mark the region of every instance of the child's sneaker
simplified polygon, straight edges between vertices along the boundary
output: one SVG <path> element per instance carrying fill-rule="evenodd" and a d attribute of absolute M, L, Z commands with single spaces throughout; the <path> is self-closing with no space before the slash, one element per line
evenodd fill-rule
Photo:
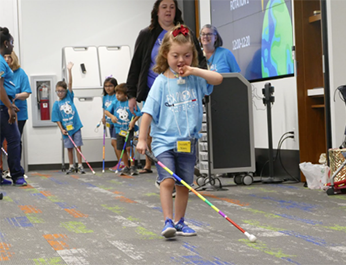
<path fill-rule="evenodd" d="M 174 224 L 172 220 L 168 218 L 166 218 L 165 223 L 165 225 L 161 233 L 161 235 L 165 237 L 166 238 L 168 238 L 175 237 L 176 233 L 176 227 L 175 229 Z"/>
<path fill-rule="evenodd" d="M 8 180 L 4 178 L 3 177 L 1 181 L 0 179 L 0 185 L 5 185 L 3 186 L 8 185 L 12 185 L 12 181 Z"/>
<path fill-rule="evenodd" d="M 130 169 L 130 173 L 132 176 L 135 175 L 139 175 L 138 170 L 137 172 L 137 168 L 134 164 L 134 166 L 131 166 Z"/>
<path fill-rule="evenodd" d="M 76 171 L 75 167 L 70 167 L 66 172 L 66 174 L 74 173 Z"/>
<path fill-rule="evenodd" d="M 109 168 L 109 170 L 113 172 L 117 171 L 118 164 L 117 164 L 113 167 Z M 118 170 L 123 169 L 125 166 L 122 161 L 121 163 Z"/>
<path fill-rule="evenodd" d="M 188 236 L 193 236 L 198 234 L 191 228 L 187 226 L 184 222 L 184 219 L 183 216 L 175 226 L 177 235 Z"/>
<path fill-rule="evenodd" d="M 19 177 L 16 181 L 14 185 L 17 186 L 27 186 L 27 182 L 25 181 L 24 177 Z"/>
<path fill-rule="evenodd" d="M 5 172 L 4 170 L 2 174 L 3 178 L 5 178 L 11 179 L 11 176 L 9 170 L 5 170 Z"/>
<path fill-rule="evenodd" d="M 87 173 L 85 172 L 83 166 L 79 166 L 78 169 L 78 173 L 83 174 Z"/>
<path fill-rule="evenodd" d="M 122 171 L 121 170 L 120 175 L 131 175 L 131 171 L 129 167 L 124 167 Z"/>

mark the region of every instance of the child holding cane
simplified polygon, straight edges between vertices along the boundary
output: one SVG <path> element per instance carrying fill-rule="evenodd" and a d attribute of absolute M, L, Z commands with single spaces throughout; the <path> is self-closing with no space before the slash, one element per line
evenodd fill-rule
<path fill-rule="evenodd" d="M 146 142 L 149 126 L 151 126 L 152 150 L 156 158 L 178 175 L 189 185 L 193 184 L 194 168 L 196 158 L 195 147 L 202 124 L 202 100 L 205 95 L 209 95 L 213 91 L 213 86 L 221 83 L 223 78 L 219 73 L 198 68 L 198 59 L 192 36 L 187 27 L 179 25 L 166 33 L 162 42 L 156 61 L 156 65 L 153 70 L 159 74 L 150 91 L 142 110 L 143 116 L 140 128 L 139 140 L 137 146 L 137 151 L 143 155 L 148 148 Z M 167 238 L 173 237 L 177 234 L 187 236 L 197 235 L 195 231 L 186 225 L 184 219 L 187 206 L 189 190 L 161 167 L 157 166 L 160 185 L 160 197 L 165 223 L 161 235 Z M 174 186 L 176 187 L 175 211 L 173 223 L 173 204 L 172 193 Z"/>
<path fill-rule="evenodd" d="M 139 109 L 135 111 L 136 116 L 133 115 L 129 109 L 126 84 L 123 83 L 115 87 L 116 99 L 112 103 L 105 111 L 105 115 L 109 117 L 114 124 L 115 129 L 117 137 L 117 148 L 119 152 L 124 148 L 125 140 L 127 139 L 125 152 L 124 150 L 122 160 L 125 166 L 123 170 L 121 174 L 130 175 L 138 174 L 134 162 L 131 162 L 131 167 L 130 169 L 128 160 L 129 158 L 128 154 L 131 148 L 130 143 L 133 138 L 135 123 L 142 115 L 141 111 Z M 127 132 L 129 132 L 129 136 L 127 138 Z"/>
<path fill-rule="evenodd" d="M 56 92 L 59 99 L 54 103 L 52 113 L 52 121 L 57 123 L 60 129 L 63 136 L 64 145 L 68 150 L 69 168 L 66 172 L 67 175 L 74 172 L 78 172 L 81 174 L 85 174 L 85 172 L 82 163 L 82 158 L 79 152 L 76 153 L 77 158 L 78 162 L 78 169 L 75 168 L 73 162 L 73 152 L 74 146 L 68 136 L 69 135 L 78 147 L 80 151 L 83 144 L 81 132 L 81 129 L 83 126 L 81 122 L 76 108 L 73 102 L 74 94 L 72 87 L 72 68 L 74 64 L 70 61 L 67 66 L 69 78 L 68 86 L 65 81 L 59 81 L 56 85 Z"/>

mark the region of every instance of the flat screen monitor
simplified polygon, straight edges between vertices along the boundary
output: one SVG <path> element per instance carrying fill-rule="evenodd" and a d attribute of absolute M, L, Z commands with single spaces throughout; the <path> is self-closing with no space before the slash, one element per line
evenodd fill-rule
<path fill-rule="evenodd" d="M 294 62 L 292 56 L 293 38 L 292 15 L 292 0 L 211 0 L 211 19 L 212 25 L 216 27 L 223 40 L 223 47 L 231 50 L 235 57 L 241 70 L 241 74 L 250 82 L 285 77 L 294 75 Z"/>

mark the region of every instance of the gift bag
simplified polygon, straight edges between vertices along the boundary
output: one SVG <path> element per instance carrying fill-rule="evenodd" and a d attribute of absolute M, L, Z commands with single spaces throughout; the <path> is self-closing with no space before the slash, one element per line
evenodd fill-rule
<path fill-rule="evenodd" d="M 313 164 L 310 162 L 304 162 L 299 164 L 300 169 L 303 174 L 305 177 L 307 182 L 308 188 L 313 189 L 323 189 L 329 178 L 329 167 L 325 165 L 317 164 Z"/>

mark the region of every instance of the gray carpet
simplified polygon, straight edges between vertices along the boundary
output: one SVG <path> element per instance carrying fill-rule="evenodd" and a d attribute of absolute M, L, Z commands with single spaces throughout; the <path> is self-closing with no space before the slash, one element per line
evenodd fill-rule
<path fill-rule="evenodd" d="M 174 239 L 168 240 L 161 237 L 160 233 L 163 226 L 163 219 L 158 190 L 154 185 L 156 172 L 133 177 L 120 177 L 110 172 L 102 174 L 100 169 L 95 169 L 97 175 L 69 175 L 56 171 L 28 172 L 28 187 L 0 187 L 0 191 L 4 193 L 4 198 L 0 203 L 0 264 L 11 264 L 57 265 L 64 264 L 76 265 L 97 264 L 198 264 L 203 265 L 216 264 L 220 265 L 239 264 L 344 264 L 346 259 L 346 216 L 346 195 L 327 196 L 322 190 L 310 190 L 303 187 L 303 183 L 293 184 L 267 184 L 255 183 L 250 186 L 236 186 L 231 178 L 220 179 L 227 190 L 215 191 L 200 191 L 202 195 L 243 229 L 257 237 L 257 243 L 251 243 L 245 235 L 194 194 L 190 194 L 186 219 L 190 226 L 196 230 L 199 235 L 192 237 L 178 236 Z"/>

